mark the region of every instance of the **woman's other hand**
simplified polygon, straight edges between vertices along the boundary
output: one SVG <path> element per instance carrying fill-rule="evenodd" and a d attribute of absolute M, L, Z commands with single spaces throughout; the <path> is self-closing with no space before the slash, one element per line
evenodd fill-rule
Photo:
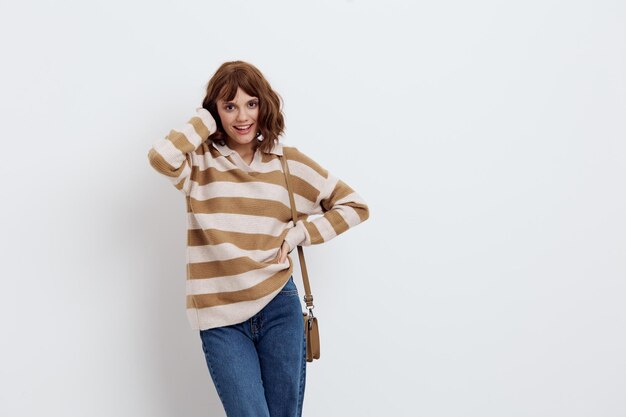
<path fill-rule="evenodd" d="M 284 240 L 275 259 L 274 260 L 275 263 L 284 263 L 290 250 L 288 243 Z"/>

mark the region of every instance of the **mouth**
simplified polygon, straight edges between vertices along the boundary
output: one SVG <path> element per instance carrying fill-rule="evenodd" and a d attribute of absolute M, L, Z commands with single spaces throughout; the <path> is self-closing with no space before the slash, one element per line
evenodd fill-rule
<path fill-rule="evenodd" d="M 253 123 L 251 124 L 244 125 L 238 126 L 233 126 L 233 127 L 237 133 L 242 134 L 246 134 L 250 132 L 252 127 Z"/>

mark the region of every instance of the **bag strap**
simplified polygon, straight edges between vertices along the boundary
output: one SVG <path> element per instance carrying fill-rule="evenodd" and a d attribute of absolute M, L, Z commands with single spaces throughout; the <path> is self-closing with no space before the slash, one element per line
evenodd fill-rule
<path fill-rule="evenodd" d="M 309 310 L 310 315 L 313 316 L 312 311 L 310 311 L 314 308 L 313 301 L 313 296 L 311 293 L 307 270 L 302 245 L 297 246 L 305 293 L 303 298 Z M 283 150 L 284 157 L 280 156 L 281 161 L 286 180 L 289 195 L 292 214 L 292 219 L 295 227 L 297 220 L 297 212 L 290 179 L 290 175 L 287 162 L 285 146 Z"/>

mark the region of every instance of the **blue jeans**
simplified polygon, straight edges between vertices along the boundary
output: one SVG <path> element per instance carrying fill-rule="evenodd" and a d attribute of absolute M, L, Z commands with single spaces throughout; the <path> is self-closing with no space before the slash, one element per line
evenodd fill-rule
<path fill-rule="evenodd" d="M 260 311 L 251 318 L 241 323 L 199 331 L 205 357 L 210 374 L 227 416 L 232 417 L 301 417 L 306 379 L 306 348 L 302 309 L 297 288 L 291 276 L 281 291 Z"/>

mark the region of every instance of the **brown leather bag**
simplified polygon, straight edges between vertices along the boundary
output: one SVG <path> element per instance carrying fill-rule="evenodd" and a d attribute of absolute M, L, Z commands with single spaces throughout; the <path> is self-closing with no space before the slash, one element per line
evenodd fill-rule
<path fill-rule="evenodd" d="M 314 316 L 312 310 L 314 308 L 313 301 L 313 297 L 311 293 L 304 255 L 302 246 L 298 245 L 297 247 L 305 291 L 304 299 L 309 313 L 303 311 L 304 326 L 304 330 L 306 337 L 306 356 L 307 362 L 311 362 L 315 359 L 319 359 L 320 355 L 320 344 L 318 322 L 317 317 Z M 297 213 L 290 178 L 290 176 L 285 153 L 284 158 L 280 157 L 285 175 L 289 195 L 292 214 L 292 218 L 294 225 L 297 221 Z M 283 151 L 286 149 L 283 146 Z"/>

